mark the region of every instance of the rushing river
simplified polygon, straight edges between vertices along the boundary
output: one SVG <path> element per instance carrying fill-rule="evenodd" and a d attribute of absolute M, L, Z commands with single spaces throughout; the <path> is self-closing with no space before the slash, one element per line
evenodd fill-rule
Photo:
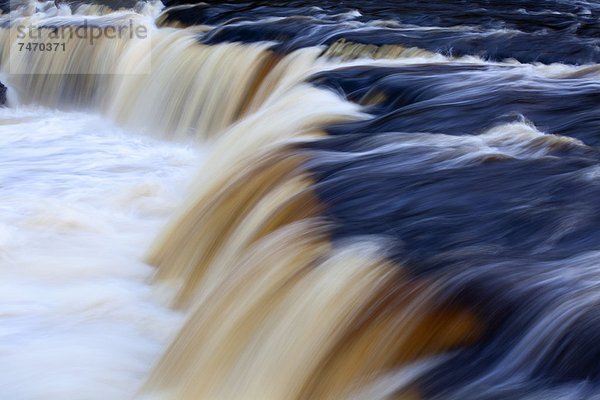
<path fill-rule="evenodd" d="M 0 349 L 3 371 L 0 375 L 0 391 L 2 399 L 115 399 L 131 397 L 181 320 L 181 316 L 163 307 L 165 293 L 146 284 L 153 270 L 141 261 L 147 245 L 181 201 L 186 188 L 201 159 L 201 152 L 186 145 L 162 142 L 133 135 L 94 115 L 45 110 L 40 108 L 0 109 L 1 172 L 0 241 Z"/>
<path fill-rule="evenodd" d="M 580 0 L 403 2 L 389 1 L 184 2 L 168 0 L 132 3 L 12 2 L 0 17 L 0 79 L 8 88 L 8 103 L 0 115 L 0 400 L 197 400 L 416 399 L 467 400 L 600 399 L 600 5 Z M 36 32 L 38 40 L 56 43 L 52 51 L 31 50 L 19 32 L 24 26 Z M 98 37 L 72 36 L 78 28 Z M 138 35 L 106 36 L 115 30 Z"/>

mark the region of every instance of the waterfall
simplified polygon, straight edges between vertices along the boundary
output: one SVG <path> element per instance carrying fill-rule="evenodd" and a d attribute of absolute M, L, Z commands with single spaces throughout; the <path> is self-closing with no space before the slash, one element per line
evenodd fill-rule
<path fill-rule="evenodd" d="M 395 2 L 288 2 L 284 4 L 211 2 L 188 5 L 178 2 L 140 2 L 130 8 L 27 2 L 0 16 L 0 77 L 9 88 L 9 110 L 0 126 L 6 125 L 10 145 L 28 146 L 11 128 L 43 133 L 44 129 L 19 112 L 46 112 L 45 124 L 56 130 L 58 115 L 70 130 L 81 117 L 109 138 L 83 135 L 85 146 L 102 146 L 90 159 L 116 154 L 130 164 L 112 160 L 107 170 L 76 159 L 68 176 L 73 182 L 88 173 L 119 177 L 140 170 L 149 175 L 153 157 L 159 161 L 153 176 L 161 185 L 137 187 L 129 197 L 165 197 L 172 207 L 147 205 L 150 221 L 136 222 L 143 229 L 157 228 L 145 238 L 135 262 L 153 269 L 144 284 L 174 321 L 171 332 L 161 334 L 165 342 L 126 394 L 132 398 L 160 400 L 237 399 L 405 399 L 592 398 L 600 393 L 597 343 L 600 236 L 599 176 L 600 110 L 598 7 L 591 3 L 550 1 L 543 7 L 524 2 L 504 7 L 474 0 L 465 2 L 402 4 Z M 177 199 L 168 196 L 170 175 L 180 168 L 178 160 L 197 169 L 186 189 L 174 189 Z M 53 51 L 28 50 L 23 27 L 41 43 L 53 43 Z M 27 147 L 22 176 L 37 175 L 35 152 Z M 41 219 L 53 229 L 80 229 L 80 224 L 58 218 L 57 224 Z M 74 155 L 48 138 L 54 157 Z M 145 146 L 161 148 L 168 157 L 144 156 Z M 114 145 L 113 130 L 125 138 L 126 150 Z M 201 151 L 197 165 L 187 159 Z M 2 183 L 19 186 L 8 175 Z M 157 222 L 160 209 L 169 220 Z M 110 228 L 95 228 L 108 238 Z M 85 200 L 70 192 L 67 199 Z M 8 157 L 8 171 L 17 162 Z M 40 182 L 53 180 L 42 173 Z"/>
<path fill-rule="evenodd" d="M 66 109 L 85 107 L 104 114 L 123 126 L 164 137 L 208 139 L 232 124 L 249 111 L 257 109 L 272 94 L 298 82 L 314 66 L 319 49 L 305 49 L 281 58 L 269 50 L 269 44 L 243 45 L 234 43 L 209 46 L 199 43 L 196 30 L 158 29 L 152 18 L 152 10 L 146 11 L 147 15 L 131 11 L 120 11 L 97 16 L 98 9 L 83 8 L 82 14 L 71 15 L 61 8 L 58 13 L 36 13 L 31 16 L 7 16 L 0 33 L 2 46 L 0 54 L 4 71 L 21 104 L 33 103 Z M 68 50 L 28 52 L 20 50 L 19 29 L 32 26 L 40 28 L 40 42 L 46 41 L 65 45 Z M 116 38 L 101 36 L 90 45 L 90 36 L 80 37 L 73 32 L 89 18 L 96 27 L 123 27 L 125 33 Z M 139 26 L 146 28 L 149 37 L 140 38 L 130 35 L 129 31 Z M 58 42 L 51 38 L 54 31 L 43 26 L 57 27 L 60 31 Z"/>

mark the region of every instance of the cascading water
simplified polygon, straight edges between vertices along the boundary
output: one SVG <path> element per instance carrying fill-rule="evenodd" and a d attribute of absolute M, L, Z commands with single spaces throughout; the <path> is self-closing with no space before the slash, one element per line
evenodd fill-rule
<path fill-rule="evenodd" d="M 9 107 L 0 109 L 0 186 L 3 196 L 0 218 L 0 389 L 0 399 L 152 399 L 159 400 L 240 399 L 576 399 L 600 397 L 597 331 L 600 326 L 600 209 L 597 201 L 600 152 L 600 6 L 583 1 L 510 2 L 502 5 L 478 0 L 401 4 L 390 2 L 291 1 L 283 3 L 210 1 L 196 4 L 146 2 L 124 5 L 13 3 L 0 18 L 0 78 L 9 88 Z M 19 28 L 27 25 L 69 51 L 22 51 Z M 129 34 L 141 27 L 149 37 L 65 36 L 83 26 L 88 32 L 111 27 Z"/>

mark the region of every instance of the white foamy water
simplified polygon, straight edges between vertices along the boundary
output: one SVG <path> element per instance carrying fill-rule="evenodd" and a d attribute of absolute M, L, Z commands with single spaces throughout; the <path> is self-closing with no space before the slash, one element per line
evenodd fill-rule
<path fill-rule="evenodd" d="M 148 281 L 154 269 L 142 261 L 145 252 L 168 218 L 184 198 L 187 183 L 197 169 L 201 158 L 200 150 L 181 144 L 163 142 L 125 132 L 96 116 L 43 110 L 0 109 L 0 366 L 0 400 L 47 400 L 130 399 L 181 322 L 181 316 L 168 309 L 159 290 Z"/>

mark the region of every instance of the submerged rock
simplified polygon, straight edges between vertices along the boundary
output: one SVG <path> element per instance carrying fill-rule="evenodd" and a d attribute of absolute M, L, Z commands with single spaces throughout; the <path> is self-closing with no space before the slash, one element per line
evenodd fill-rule
<path fill-rule="evenodd" d="M 0 106 L 6 106 L 7 94 L 7 88 L 1 81 L 0 83 Z"/>

